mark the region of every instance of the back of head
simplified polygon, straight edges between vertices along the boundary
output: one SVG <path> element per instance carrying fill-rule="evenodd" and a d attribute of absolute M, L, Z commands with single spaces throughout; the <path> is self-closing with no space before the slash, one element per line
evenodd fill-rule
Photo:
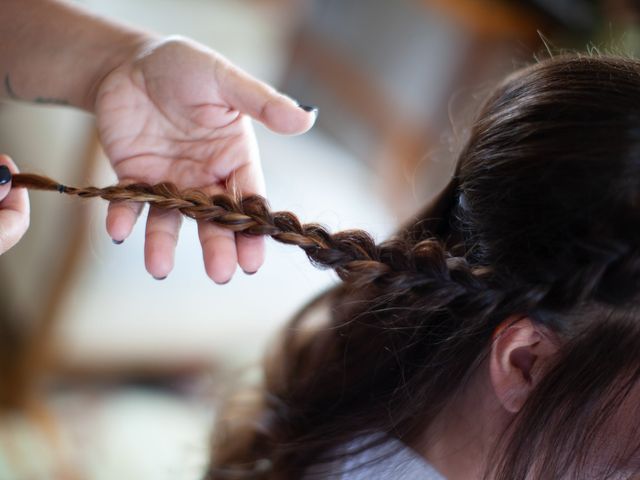
<path fill-rule="evenodd" d="M 490 98 L 474 127 L 473 137 L 460 157 L 458 178 L 460 206 L 456 211 L 464 237 L 467 258 L 471 264 L 491 266 L 501 278 L 534 287 L 557 288 L 545 301 L 571 307 L 580 295 L 603 298 L 624 293 L 633 283 L 615 284 L 613 276 L 618 269 L 638 270 L 631 253 L 640 245 L 640 156 L 640 65 L 635 61 L 612 58 L 571 57 L 554 59 L 530 68 L 509 78 Z"/>
<path fill-rule="evenodd" d="M 440 197 L 393 238 L 376 247 L 375 259 L 352 268 L 344 284 L 324 295 L 292 321 L 266 371 L 265 387 L 255 410 L 242 427 L 218 435 L 209 478 L 299 478 L 309 465 L 330 459 L 337 445 L 359 434 L 383 432 L 415 445 L 447 402 L 459 391 L 490 349 L 494 331 L 510 314 L 525 314 L 557 333 L 564 343 L 556 364 L 531 396 L 511 428 L 489 474 L 496 478 L 584 478 L 594 454 L 604 455 L 603 468 L 620 472 L 639 446 L 604 453 L 600 440 L 616 410 L 629 396 L 640 375 L 640 315 L 636 310 L 640 288 L 640 62 L 624 58 L 564 56 L 545 61 L 509 76 L 488 98 L 472 128 L 471 136 L 459 158 L 454 178 Z M 321 303 L 328 304 L 329 317 L 321 326 L 306 326 L 310 310 Z"/>

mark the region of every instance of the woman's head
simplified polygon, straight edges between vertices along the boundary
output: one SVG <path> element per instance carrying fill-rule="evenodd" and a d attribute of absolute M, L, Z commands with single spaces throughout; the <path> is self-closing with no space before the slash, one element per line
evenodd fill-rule
<path fill-rule="evenodd" d="M 495 420 L 479 422 L 492 446 L 484 466 L 493 478 L 627 478 L 637 467 L 640 417 L 631 405 L 640 397 L 640 188 L 640 62 L 629 59 L 573 56 L 551 59 L 514 74 L 493 91 L 473 125 L 469 141 L 459 157 L 455 175 L 439 199 L 390 240 L 374 248 L 357 236 L 342 236 L 335 244 L 336 254 L 313 259 L 325 265 L 354 251 L 366 259 L 337 265 L 344 284 L 317 300 L 329 306 L 327 322 L 309 327 L 309 308 L 296 317 L 285 333 L 275 359 L 269 365 L 257 415 L 249 423 L 242 441 L 229 437 L 217 443 L 210 478 L 226 478 L 219 470 L 251 472 L 256 465 L 269 466 L 256 478 L 299 478 L 308 465 L 336 456 L 335 445 L 361 433 L 384 432 L 397 437 L 420 451 L 438 440 L 431 435 L 446 412 L 480 414 L 495 410 Z M 486 395 L 474 406 L 472 394 Z"/>
<path fill-rule="evenodd" d="M 636 61 L 608 58 L 573 57 L 551 60 L 524 70 L 506 80 L 491 96 L 474 126 L 472 137 L 458 163 L 458 201 L 453 214 L 468 263 L 492 270 L 489 282 L 508 295 L 507 309 L 529 315 L 537 325 L 545 326 L 558 337 L 560 345 L 554 366 L 532 393 L 518 433 L 506 443 L 514 461 L 543 469 L 542 478 L 578 468 L 582 460 L 587 470 L 595 468 L 590 460 L 608 449 L 601 442 L 613 406 L 622 402 L 621 391 L 639 378 L 640 362 L 638 347 L 640 271 L 640 64 Z M 639 438 L 627 442 L 625 446 L 637 450 Z M 608 448 L 623 436 L 609 436 Z M 545 466 L 535 462 L 535 457 L 549 459 Z M 584 471 L 576 478 L 587 478 Z"/>

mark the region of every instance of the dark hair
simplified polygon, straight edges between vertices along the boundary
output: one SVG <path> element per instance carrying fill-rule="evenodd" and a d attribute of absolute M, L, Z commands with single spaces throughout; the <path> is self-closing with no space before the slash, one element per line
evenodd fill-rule
<path fill-rule="evenodd" d="M 236 397 L 219 417 L 207 479 L 300 479 L 311 465 L 329 461 L 336 455 L 336 447 L 362 434 L 384 433 L 416 446 L 433 419 L 463 386 L 490 350 L 494 330 L 513 313 L 525 314 L 558 334 L 563 343 L 559 355 L 496 446 L 486 473 L 496 479 L 605 478 L 632 472 L 631 458 L 640 450 L 640 426 L 633 426 L 627 443 L 622 450 L 606 443 L 607 434 L 617 433 L 616 415 L 640 380 L 640 177 L 640 62 L 626 58 L 565 56 L 542 62 L 508 77 L 487 100 L 473 126 L 470 139 L 458 159 L 455 175 L 439 197 L 389 240 L 377 246 L 366 232 L 355 230 L 331 234 L 319 225 L 302 225 L 290 212 L 270 212 L 264 199 L 253 197 L 241 200 L 219 195 L 210 198 L 197 191 L 180 192 L 169 184 L 76 189 L 33 175 L 15 175 L 13 185 L 52 190 L 85 197 L 145 201 L 238 231 L 270 235 L 278 241 L 301 246 L 314 264 L 335 269 L 344 283 L 313 300 L 289 323 L 265 368 L 264 386 L 253 396 Z M 319 323 L 313 314 L 323 305 L 327 316 Z M 360 449 L 371 447 L 382 439 L 379 435 Z"/>
<path fill-rule="evenodd" d="M 458 392 L 490 348 L 493 330 L 512 313 L 524 313 L 559 334 L 564 341 L 558 358 L 509 427 L 487 474 L 499 479 L 604 478 L 625 466 L 640 445 L 640 435 L 622 451 L 613 451 L 601 441 L 614 414 L 640 377 L 640 315 L 636 310 L 640 288 L 640 62 L 626 58 L 565 56 L 542 61 L 509 77 L 490 95 L 473 126 L 469 140 L 459 157 L 454 177 L 439 198 L 392 238 L 375 249 L 380 264 L 362 262 L 360 275 L 315 299 L 289 323 L 265 369 L 264 385 L 253 402 L 237 401 L 220 417 L 208 479 L 246 478 L 299 479 L 310 465 L 329 460 L 336 447 L 361 434 L 385 432 L 412 446 L 451 397 Z M 326 306 L 326 320 L 319 325 L 311 314 L 320 305 Z M 602 470 L 595 473 L 591 459 L 604 455 Z"/>

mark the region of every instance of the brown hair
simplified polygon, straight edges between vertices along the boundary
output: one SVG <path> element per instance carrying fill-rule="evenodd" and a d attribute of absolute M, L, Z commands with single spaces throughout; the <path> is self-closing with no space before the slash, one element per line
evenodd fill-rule
<path fill-rule="evenodd" d="M 471 137 L 459 158 L 455 175 L 440 197 L 388 241 L 377 246 L 367 233 L 356 230 L 331 234 L 319 225 L 303 225 L 289 212 L 271 212 L 262 198 L 235 199 L 221 194 L 210 198 L 196 191 L 178 192 L 171 184 L 79 189 L 63 186 L 42 177 L 16 175 L 14 185 L 49 189 L 82 196 L 100 196 L 109 200 L 145 201 L 250 234 L 267 234 L 279 241 L 301 246 L 315 265 L 334 269 L 345 282 L 314 300 L 290 322 L 265 370 L 264 386 L 246 409 L 236 401 L 220 418 L 208 478 L 298 479 L 310 466 L 334 459 L 337 446 L 363 433 L 385 433 L 414 446 L 444 405 L 458 392 L 490 349 L 493 330 L 512 313 L 523 313 L 556 332 L 564 341 L 559 358 L 532 394 L 488 462 L 487 475 L 497 479 L 608 478 L 623 470 L 631 476 L 630 459 L 640 448 L 637 428 L 621 452 L 603 442 L 614 417 L 640 379 L 640 315 L 637 311 L 640 276 L 640 62 L 624 58 L 567 56 L 548 60 L 509 77 L 487 100 L 472 128 Z M 310 313 L 321 305 L 328 306 L 325 324 L 312 323 Z"/>
<path fill-rule="evenodd" d="M 564 342 L 558 358 L 516 417 L 487 463 L 486 476 L 497 479 L 608 478 L 621 472 L 631 477 L 640 441 L 637 427 L 621 450 L 604 443 L 615 416 L 640 378 L 640 316 L 637 310 L 640 285 L 640 62 L 624 58 L 565 56 L 541 62 L 507 78 L 488 98 L 472 127 L 470 138 L 459 157 L 455 174 L 443 193 L 385 244 L 391 246 L 380 259 L 393 271 L 412 273 L 394 282 L 371 282 L 365 286 L 344 283 L 317 299 L 290 322 L 266 366 L 264 386 L 253 406 L 220 415 L 208 478 L 298 479 L 311 467 L 345 454 L 339 447 L 357 436 L 373 439 L 366 449 L 385 437 L 366 435 L 381 432 L 418 448 L 430 423 L 470 378 L 489 350 L 496 327 L 513 313 L 525 314 L 557 333 Z M 323 303 L 326 307 L 326 322 L 318 326 L 310 312 Z"/>
<path fill-rule="evenodd" d="M 198 220 L 211 222 L 230 230 L 251 235 L 268 235 L 278 242 L 295 245 L 304 250 L 313 264 L 321 268 L 333 268 L 342 280 L 364 285 L 373 282 L 389 284 L 407 281 L 417 274 L 408 269 L 393 269 L 393 265 L 384 259 L 397 255 L 411 256 L 411 252 L 406 252 L 404 247 L 391 242 L 377 246 L 369 234 L 361 230 L 347 230 L 331 234 L 324 226 L 317 224 L 302 224 L 294 214 L 285 211 L 271 212 L 265 199 L 257 194 L 243 198 L 222 194 L 208 196 L 197 190 L 178 190 L 176 186 L 170 183 L 151 185 L 140 183 L 123 186 L 118 185 L 101 188 L 93 187 L 80 188 L 63 185 L 49 178 L 33 174 L 15 174 L 12 179 L 12 187 L 54 191 L 84 198 L 98 197 L 110 201 L 122 201 L 145 202 L 162 209 L 176 209 L 186 216 Z"/>

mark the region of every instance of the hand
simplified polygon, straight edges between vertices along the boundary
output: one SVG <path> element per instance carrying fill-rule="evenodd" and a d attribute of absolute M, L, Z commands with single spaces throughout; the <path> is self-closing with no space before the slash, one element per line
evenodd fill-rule
<path fill-rule="evenodd" d="M 18 173 L 18 169 L 11 159 L 5 155 L 0 155 L 0 254 L 4 253 L 14 246 L 21 238 L 29 227 L 30 211 L 28 196 L 26 189 L 11 189 L 11 174 Z"/>
<path fill-rule="evenodd" d="M 146 47 L 109 73 L 97 87 L 95 109 L 101 141 L 121 183 L 171 181 L 181 188 L 198 188 L 210 194 L 237 191 L 242 194 L 265 194 L 265 186 L 257 147 L 250 117 L 262 122 L 273 131 L 284 134 L 298 134 L 307 131 L 314 123 L 317 111 L 303 107 L 240 70 L 217 53 L 186 39 L 172 38 Z M 199 223 L 198 228 L 206 272 L 217 284 L 230 281 L 238 263 L 247 274 L 257 271 L 264 261 L 264 239 L 234 233 L 211 224 Z M 147 218 L 145 248 L 145 265 L 150 274 L 159 279 L 167 276 L 173 267 L 175 249 L 182 216 L 176 212 L 165 212 L 152 208 Z M 142 208 L 140 204 L 121 203 L 110 205 L 107 220 L 107 231 L 118 244 L 129 235 Z"/>

